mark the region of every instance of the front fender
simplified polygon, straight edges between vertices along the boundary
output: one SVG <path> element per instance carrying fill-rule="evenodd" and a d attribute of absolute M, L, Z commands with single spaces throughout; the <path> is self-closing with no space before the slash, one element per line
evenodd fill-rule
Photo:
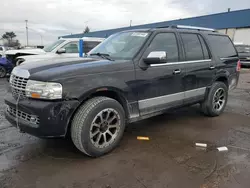
<path fill-rule="evenodd" d="M 100 91 L 101 89 L 106 90 L 104 89 L 115 91 L 120 93 L 124 96 L 128 103 L 130 103 L 136 101 L 136 97 L 134 93 L 132 88 L 133 88 L 131 84 L 130 86 L 131 75 L 135 75 L 133 74 L 129 74 L 128 72 L 124 73 L 120 72 L 120 75 L 119 77 L 118 73 L 102 75 L 104 74 L 90 75 L 89 75 L 85 77 L 76 77 L 63 82 L 63 88 L 65 88 L 63 92 L 65 98 L 78 99 L 79 101 L 83 101 L 87 97 L 93 93 Z"/>

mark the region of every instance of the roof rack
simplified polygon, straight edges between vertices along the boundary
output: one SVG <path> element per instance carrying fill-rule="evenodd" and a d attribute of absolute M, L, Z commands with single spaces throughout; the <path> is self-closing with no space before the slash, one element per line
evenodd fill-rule
<path fill-rule="evenodd" d="M 215 29 L 202 27 L 191 26 L 185 25 L 177 25 L 176 27 L 179 29 L 192 29 L 196 30 L 211 31 L 215 31 Z"/>
<path fill-rule="evenodd" d="M 183 29 L 189 29 L 193 30 L 206 31 L 210 31 L 214 32 L 217 30 L 210 28 L 200 27 L 185 25 L 170 25 L 172 26 L 167 26 L 157 27 L 160 28 L 168 28 Z"/>

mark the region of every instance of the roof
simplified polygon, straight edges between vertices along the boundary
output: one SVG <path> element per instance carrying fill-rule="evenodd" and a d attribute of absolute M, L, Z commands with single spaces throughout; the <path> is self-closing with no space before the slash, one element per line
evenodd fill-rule
<path fill-rule="evenodd" d="M 160 22 L 148 24 L 134 26 L 130 27 L 126 27 L 114 29 L 104 30 L 100 31 L 96 31 L 84 34 L 82 33 L 70 35 L 63 36 L 63 37 L 68 38 L 72 38 L 93 37 L 107 37 L 114 33 L 126 30 L 137 29 L 147 28 L 151 28 L 164 27 L 174 25 L 187 25 L 191 26 L 204 27 L 217 29 L 234 28 L 239 28 L 250 27 L 250 14 L 250 9 L 246 9 L 244 10 L 240 10 L 236 11 L 226 12 L 214 14 L 202 16 L 189 18 L 175 20 Z"/>

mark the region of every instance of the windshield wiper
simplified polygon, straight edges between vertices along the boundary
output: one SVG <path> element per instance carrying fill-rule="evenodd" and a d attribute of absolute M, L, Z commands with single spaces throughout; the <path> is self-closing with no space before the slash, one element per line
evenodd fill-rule
<path fill-rule="evenodd" d="M 93 53 L 89 55 L 91 56 L 96 55 L 103 58 L 104 59 L 111 60 L 109 61 L 113 61 L 115 60 L 111 59 L 109 54 L 103 53 L 98 53 L 100 52 L 96 53 Z"/>

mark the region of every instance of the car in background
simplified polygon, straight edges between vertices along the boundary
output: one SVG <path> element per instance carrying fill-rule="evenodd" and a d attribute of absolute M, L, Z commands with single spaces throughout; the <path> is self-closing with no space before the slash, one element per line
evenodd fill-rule
<path fill-rule="evenodd" d="M 10 73 L 11 72 L 13 68 L 13 64 L 7 60 L 6 56 L 5 55 L 5 54 L 8 49 L 8 48 L 4 46 L 0 46 L 0 78 L 2 78 L 6 76 L 6 74 Z"/>
<path fill-rule="evenodd" d="M 7 49 L 6 47 L 2 46 L 0 46 L 0 58 L 5 57 L 5 53 Z"/>
<path fill-rule="evenodd" d="M 250 45 L 248 45 L 240 43 L 235 43 L 235 46 L 238 53 L 239 57 L 241 61 L 241 66 L 244 67 L 250 67 Z"/>
<path fill-rule="evenodd" d="M 39 48 L 33 49 L 29 49 L 11 50 L 7 51 L 6 54 L 7 59 L 13 63 L 15 65 L 19 65 L 25 61 L 28 60 L 34 61 L 44 59 L 48 59 L 61 56 L 68 57 L 76 57 L 78 56 L 78 52 L 79 38 L 62 38 L 42 49 L 37 49 Z M 84 38 L 82 38 L 85 43 L 84 49 L 89 51 L 91 49 L 104 40 L 104 38 L 82 37 Z"/>
<path fill-rule="evenodd" d="M 0 78 L 4 78 L 7 74 L 11 73 L 12 70 L 14 66 L 11 62 L 8 61 L 6 57 L 1 57 L 0 60 Z"/>

